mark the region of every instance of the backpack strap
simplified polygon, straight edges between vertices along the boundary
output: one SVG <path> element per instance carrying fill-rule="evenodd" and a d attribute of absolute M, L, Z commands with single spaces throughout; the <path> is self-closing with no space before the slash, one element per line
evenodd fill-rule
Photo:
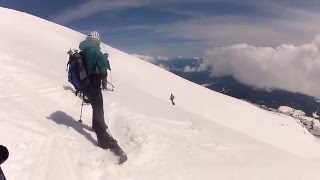
<path fill-rule="evenodd" d="M 68 71 L 69 66 L 70 62 L 70 59 L 67 63 L 66 67 L 66 71 Z"/>
<path fill-rule="evenodd" d="M 71 54 L 69 54 L 69 59 L 66 66 L 66 71 L 68 71 L 69 63 L 70 65 L 72 58 L 73 60 L 73 55 Z"/>

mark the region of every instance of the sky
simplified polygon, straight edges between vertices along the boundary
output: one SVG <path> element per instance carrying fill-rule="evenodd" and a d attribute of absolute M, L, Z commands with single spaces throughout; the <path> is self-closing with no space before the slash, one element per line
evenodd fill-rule
<path fill-rule="evenodd" d="M 310 41 L 314 38 L 320 27 L 316 22 L 319 15 L 317 11 L 320 6 L 320 2 L 313 0 L 305 2 L 297 0 L 245 0 L 241 1 L 235 0 L 123 0 L 85 0 L 51 1 L 28 0 L 28 4 L 21 0 L 0 0 L 0 6 L 14 9 L 32 14 L 85 33 L 96 30 L 100 32 L 104 42 L 127 52 L 155 56 L 203 56 L 206 49 L 219 46 L 227 46 L 242 43 L 246 43 L 257 46 L 275 46 L 288 43 L 296 45 Z"/>
<path fill-rule="evenodd" d="M 0 6 L 10 8 L 29 13 L 86 34 L 94 30 L 100 32 L 103 42 L 128 53 L 151 57 L 200 57 L 205 60 L 201 67 L 208 66 L 212 71 L 212 75 L 232 75 L 239 81 L 260 88 L 278 88 L 317 96 L 317 86 L 320 69 L 319 37 L 320 31 L 320 0 L 303 1 L 299 0 L 171 0 L 81 0 L 57 1 L 46 1 L 30 0 L 26 3 L 21 0 L 0 0 Z"/>

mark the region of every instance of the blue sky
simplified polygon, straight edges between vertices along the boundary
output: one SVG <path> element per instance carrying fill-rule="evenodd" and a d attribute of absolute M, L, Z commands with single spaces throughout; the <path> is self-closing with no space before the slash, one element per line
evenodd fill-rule
<path fill-rule="evenodd" d="M 257 46 L 269 46 L 273 47 L 283 44 L 290 44 L 297 45 L 310 42 L 320 31 L 319 21 L 320 15 L 317 11 L 320 7 L 320 1 L 314 0 L 303 1 L 299 0 L 184 0 L 86 0 L 51 1 L 28 0 L 27 2 L 22 0 L 0 0 L 0 6 L 10 8 L 29 13 L 71 28 L 84 33 L 94 30 L 101 32 L 103 42 L 129 53 L 157 56 L 203 56 L 204 51 L 213 47 L 229 46 L 240 43 L 245 43 Z"/>

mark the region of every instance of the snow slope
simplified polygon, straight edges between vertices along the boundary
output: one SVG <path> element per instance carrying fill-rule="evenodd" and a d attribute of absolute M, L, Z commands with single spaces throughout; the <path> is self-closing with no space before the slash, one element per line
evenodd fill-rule
<path fill-rule="evenodd" d="M 91 121 L 91 106 L 84 106 L 83 125 L 77 122 L 80 112 L 81 100 L 72 94 L 65 69 L 67 60 L 66 51 L 71 47 L 75 49 L 85 36 L 72 30 L 21 12 L 0 8 L 0 73 L 1 100 L 0 109 L 0 143 L 8 147 L 11 153 L 9 159 L 1 166 L 9 180 L 47 180 L 66 179 L 70 180 L 101 179 L 233 179 L 317 179 L 320 162 L 320 142 L 290 117 L 262 110 L 248 103 L 217 93 L 185 80 L 162 69 L 102 43 L 102 52 L 109 52 L 113 82 L 116 88 L 114 92 L 103 92 L 106 120 L 112 133 L 128 155 L 129 161 L 120 166 L 115 164 L 115 158 L 110 152 L 97 148 L 95 134 L 90 131 Z M 176 106 L 171 105 L 169 98 L 171 92 L 176 96 Z"/>

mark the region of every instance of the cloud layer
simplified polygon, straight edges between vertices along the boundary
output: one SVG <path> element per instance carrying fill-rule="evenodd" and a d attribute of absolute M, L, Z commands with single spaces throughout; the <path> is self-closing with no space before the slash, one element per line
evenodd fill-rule
<path fill-rule="evenodd" d="M 135 7 L 138 7 L 144 4 L 144 1 L 138 0 L 120 0 L 122 1 L 114 0 L 91 0 L 87 2 L 74 7 L 69 8 L 58 14 L 54 15 L 51 19 L 51 20 L 60 24 L 67 24 L 73 21 L 82 19 L 83 18 L 94 15 L 101 12 L 106 11 L 113 11 L 118 10 Z"/>
<path fill-rule="evenodd" d="M 251 44 L 255 46 L 268 46 L 275 47 L 280 44 L 290 44 L 297 45 L 311 41 L 315 34 L 319 34 L 320 24 L 316 23 L 320 18 L 320 13 L 312 9 L 320 6 L 320 2 L 313 0 L 308 1 L 288 0 L 261 0 L 257 1 L 247 0 L 240 1 L 236 0 L 120 0 L 87 0 L 82 3 L 66 9 L 51 16 L 51 20 L 61 24 L 68 25 L 83 32 L 91 31 L 92 29 L 97 30 L 102 33 L 103 37 L 110 42 L 115 42 L 114 45 L 131 53 L 150 54 L 154 56 L 175 56 L 188 53 L 187 56 L 202 56 L 204 49 L 220 46 L 228 46 L 242 43 Z M 131 45 L 136 42 L 135 46 Z M 97 20 L 93 18 L 97 16 Z"/>
<path fill-rule="evenodd" d="M 281 8 L 272 13 L 267 16 L 251 16 L 229 15 L 207 16 L 181 21 L 166 26 L 158 27 L 157 31 L 173 38 L 178 38 L 191 41 L 197 41 L 201 42 L 206 46 L 227 46 L 235 44 L 242 44 L 240 43 L 252 44 L 256 46 L 270 46 L 274 47 L 283 44 L 290 44 L 299 45 L 308 42 L 313 39 L 315 35 L 319 33 L 320 25 L 319 23 L 314 23 L 320 18 L 320 14 L 309 11 L 295 9 Z"/>
<path fill-rule="evenodd" d="M 268 89 L 272 89 L 277 88 L 287 90 L 293 92 L 297 92 L 306 94 L 317 97 L 320 97 L 320 54 L 319 50 L 320 40 L 320 36 L 317 36 L 313 43 L 298 46 L 290 45 L 282 45 L 275 48 L 265 47 L 257 47 L 245 44 L 240 44 L 221 48 L 215 48 L 206 51 L 204 61 L 205 65 L 211 68 L 213 75 L 218 76 L 232 76 L 242 83 L 253 86 L 257 88 Z"/>

